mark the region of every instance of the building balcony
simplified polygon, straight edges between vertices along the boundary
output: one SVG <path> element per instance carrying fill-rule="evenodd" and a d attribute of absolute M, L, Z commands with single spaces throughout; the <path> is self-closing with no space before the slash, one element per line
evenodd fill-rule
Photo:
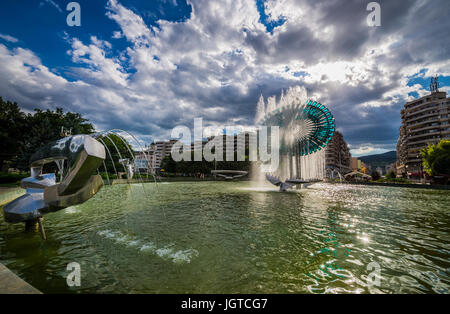
<path fill-rule="evenodd" d="M 417 115 L 421 113 L 425 112 L 431 109 L 438 108 L 439 108 L 439 104 L 433 104 L 431 105 L 427 104 L 423 104 L 423 108 L 420 109 L 420 110 L 412 112 L 413 111 L 408 112 L 407 110 L 405 113 L 405 118 L 408 118 L 412 116 Z"/>
<path fill-rule="evenodd" d="M 406 152 L 409 154 L 413 153 L 411 152 L 416 152 L 421 150 L 422 149 L 427 147 L 428 145 L 427 143 L 423 143 L 423 144 L 417 147 L 412 147 L 407 149 Z"/>
<path fill-rule="evenodd" d="M 424 138 L 431 136 L 440 135 L 441 131 L 442 130 L 438 130 L 433 132 L 421 134 L 409 136 L 408 138 L 408 142 L 409 141 L 413 139 L 417 139 L 419 138 L 426 137 Z"/>
<path fill-rule="evenodd" d="M 434 117 L 436 117 L 436 119 L 440 119 L 439 118 L 440 113 L 438 112 L 431 112 L 427 113 L 418 117 L 412 118 L 406 118 L 402 117 L 402 121 L 404 121 L 406 125 L 407 125 L 425 118 Z M 424 121 L 426 121 L 425 119 Z"/>
<path fill-rule="evenodd" d="M 409 122 L 402 121 L 402 123 L 408 130 L 414 127 L 419 126 L 425 124 L 436 122 L 440 122 L 440 119 L 437 117 L 432 117 L 434 118 L 427 119 L 423 121 L 413 123 Z"/>
<path fill-rule="evenodd" d="M 442 123 L 439 125 L 430 125 L 425 127 L 413 128 L 408 128 L 408 133 L 413 133 L 422 131 L 430 129 L 433 129 L 438 127 L 442 127 L 443 124 Z M 443 121 L 441 120 L 440 120 L 441 122 Z"/>
<path fill-rule="evenodd" d="M 408 142 L 408 146 L 413 145 L 425 143 L 434 144 L 438 143 L 441 139 L 442 138 L 429 138 L 431 139 L 426 139 L 418 141 L 412 142 Z"/>

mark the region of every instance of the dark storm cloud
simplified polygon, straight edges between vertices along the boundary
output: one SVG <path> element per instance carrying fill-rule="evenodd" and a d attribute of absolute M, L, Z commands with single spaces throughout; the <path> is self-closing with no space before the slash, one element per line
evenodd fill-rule
<path fill-rule="evenodd" d="M 277 20 L 280 14 L 285 22 L 270 33 L 260 22 L 260 16 L 254 1 L 227 1 L 191 0 L 192 12 L 189 19 L 175 23 L 160 20 L 157 28 L 150 28 L 139 16 L 140 12 L 130 10 L 113 0 L 107 3 L 108 18 L 115 22 L 128 47 L 118 55 L 114 55 L 115 40 L 104 36 L 92 37 L 88 40 L 68 39 L 69 55 L 74 64 L 73 68 L 64 67 L 71 81 L 49 70 L 32 51 L 16 47 L 11 43 L 0 47 L 0 93 L 3 97 L 18 101 L 25 109 L 62 107 L 85 115 L 100 129 L 119 128 L 129 130 L 148 140 L 169 138 L 172 128 L 177 125 L 192 127 L 194 117 L 203 117 L 205 125 L 229 125 L 233 123 L 245 126 L 253 125 L 258 97 L 279 96 L 283 89 L 298 85 L 304 86 L 311 97 L 315 97 L 330 108 L 336 119 L 337 126 L 351 146 L 393 147 L 397 140 L 400 121 L 400 110 L 411 90 L 406 88 L 407 78 L 423 69 L 445 73 L 450 72 L 449 56 L 450 2 L 446 0 L 380 0 L 382 12 L 381 27 L 368 28 L 366 5 L 371 1 L 359 0 L 296 0 L 266 1 L 266 14 Z M 333 63 L 345 62 L 333 68 Z"/>
<path fill-rule="evenodd" d="M 295 26 L 291 27 L 289 23 L 287 23 L 284 30 L 274 36 L 271 36 L 266 33 L 256 33 L 256 34 L 248 32 L 246 39 L 246 43 L 252 47 L 257 53 L 260 62 L 271 64 L 285 64 L 290 61 L 295 60 L 300 60 L 307 64 L 315 63 L 324 55 L 321 53 L 328 49 L 327 42 L 314 37 L 311 31 L 307 28 L 303 26 Z"/>
<path fill-rule="evenodd" d="M 430 44 L 434 41 L 437 46 L 432 54 L 440 58 L 448 58 L 449 48 L 443 39 L 444 29 L 450 28 L 450 22 L 446 17 L 449 13 L 449 2 L 444 0 L 428 1 L 411 0 L 397 1 L 380 1 L 382 22 L 381 27 L 373 28 L 368 27 L 366 20 L 369 13 L 366 9 L 367 4 L 372 1 L 354 0 L 343 1 L 339 0 L 320 1 L 308 0 L 288 1 L 293 5 L 287 9 L 294 10 L 307 10 L 311 13 L 306 20 L 289 20 L 272 35 L 260 32 L 254 33 L 249 33 L 246 39 L 247 44 L 254 48 L 262 62 L 275 63 L 297 60 L 309 64 L 316 62 L 322 58 L 329 60 L 350 60 L 361 57 L 368 45 L 383 44 L 391 34 L 401 36 L 403 41 L 408 41 L 408 52 L 418 58 L 424 54 L 430 55 Z M 319 34 L 314 34 L 313 28 L 324 29 L 331 26 L 335 32 L 333 38 L 325 38 Z"/>

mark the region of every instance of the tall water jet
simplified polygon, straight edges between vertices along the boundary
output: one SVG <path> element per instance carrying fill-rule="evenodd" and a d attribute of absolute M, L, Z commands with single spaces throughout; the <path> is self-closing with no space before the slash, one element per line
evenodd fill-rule
<path fill-rule="evenodd" d="M 335 129 L 333 116 L 325 106 L 313 100 L 307 100 L 307 94 L 304 88 L 297 86 L 282 92 L 278 102 L 275 96 L 269 97 L 266 104 L 262 95 L 258 102 L 255 123 L 260 126 L 267 126 L 270 133 L 270 127 L 279 126 L 280 148 L 280 162 L 277 170 L 267 174 L 261 174 L 261 163 L 253 165 L 253 179 L 260 183 L 266 179 L 281 187 L 283 182 L 291 183 L 323 180 L 325 176 L 325 153 L 323 149 L 332 138 Z"/>

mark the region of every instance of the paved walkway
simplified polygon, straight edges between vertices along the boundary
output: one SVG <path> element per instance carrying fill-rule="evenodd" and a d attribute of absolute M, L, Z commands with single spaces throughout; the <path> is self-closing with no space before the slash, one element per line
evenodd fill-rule
<path fill-rule="evenodd" d="M 6 267 L 0 263 L 0 294 L 41 294 L 41 292 L 24 281 L 10 270 Z"/>

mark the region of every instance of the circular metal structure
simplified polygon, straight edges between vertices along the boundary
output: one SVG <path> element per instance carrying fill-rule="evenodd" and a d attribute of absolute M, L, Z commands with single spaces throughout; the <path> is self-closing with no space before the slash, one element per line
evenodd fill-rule
<path fill-rule="evenodd" d="M 335 127 L 334 119 L 331 113 L 324 105 L 312 100 L 308 100 L 305 104 L 293 104 L 281 107 L 276 109 L 265 116 L 261 124 L 265 126 L 278 126 L 280 134 L 280 152 L 290 155 L 297 155 L 305 156 L 313 153 L 325 148 L 334 135 Z"/>

